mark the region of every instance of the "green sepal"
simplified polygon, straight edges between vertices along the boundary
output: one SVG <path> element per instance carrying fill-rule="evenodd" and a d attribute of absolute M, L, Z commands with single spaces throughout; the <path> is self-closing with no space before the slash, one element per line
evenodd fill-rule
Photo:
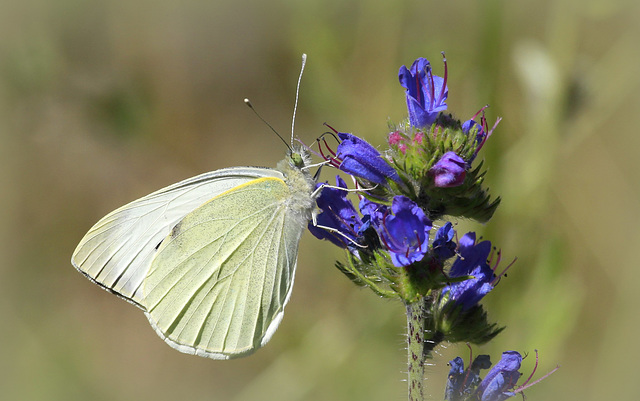
<path fill-rule="evenodd" d="M 397 281 L 398 276 L 395 267 L 384 253 L 379 251 L 368 252 L 370 253 L 360 252 L 360 254 L 365 254 L 367 258 L 366 262 L 347 251 L 347 263 L 336 262 L 336 267 L 351 280 L 355 284 L 362 287 L 368 287 L 378 295 L 385 298 L 398 298 L 399 296 Z"/>
<path fill-rule="evenodd" d="M 475 344 L 483 344 L 491 340 L 502 331 L 505 327 L 501 327 L 494 323 L 489 323 L 486 311 L 481 305 L 477 305 L 467 310 L 463 310 L 462 306 L 454 302 L 450 302 L 447 294 L 440 297 L 439 302 L 434 302 L 432 306 L 432 317 L 431 324 L 434 326 L 429 328 L 435 332 L 439 332 L 443 334 L 445 340 L 452 343 L 459 342 L 467 342 Z"/>
<path fill-rule="evenodd" d="M 410 303 L 416 302 L 416 300 L 422 297 L 429 297 L 433 291 L 442 288 L 447 285 L 448 279 L 443 270 L 443 263 L 427 254 L 421 261 L 415 262 L 409 266 L 403 268 L 402 281 L 398 284 L 401 291 L 401 297 L 405 302 Z"/>
<path fill-rule="evenodd" d="M 475 139 L 479 128 L 475 127 L 469 132 L 464 134 L 460 121 L 447 114 L 440 114 L 436 123 L 425 129 L 417 129 L 409 125 L 407 121 L 395 126 L 390 124 L 390 130 L 405 139 L 391 146 L 390 163 L 399 175 L 401 183 L 389 182 L 386 194 L 376 194 L 382 198 L 391 198 L 395 194 L 402 194 L 416 202 L 428 215 L 433 220 L 446 216 L 470 218 L 484 223 L 492 217 L 500 202 L 500 198 L 491 199 L 489 192 L 482 187 L 486 171 L 482 171 L 483 162 L 473 169 L 467 171 L 464 182 L 457 187 L 443 188 L 435 187 L 432 175 L 428 172 L 442 157 L 445 153 L 452 151 L 465 160 L 473 160 L 479 145 Z"/>
<path fill-rule="evenodd" d="M 434 219 L 438 219 L 446 215 L 456 217 L 464 217 L 473 219 L 479 222 L 484 223 L 490 220 L 501 201 L 500 196 L 492 200 L 489 194 L 482 186 L 486 171 L 481 171 L 483 163 L 482 162 L 475 168 L 467 172 L 465 180 L 462 185 L 450 188 L 439 188 L 432 185 L 420 187 L 417 204 L 429 211 L 430 218 Z"/>

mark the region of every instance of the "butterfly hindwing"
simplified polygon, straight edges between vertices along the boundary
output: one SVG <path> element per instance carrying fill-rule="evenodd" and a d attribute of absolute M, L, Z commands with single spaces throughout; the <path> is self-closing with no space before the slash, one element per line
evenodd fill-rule
<path fill-rule="evenodd" d="M 291 196 L 290 189 L 281 178 L 268 177 L 251 181 L 224 192 L 185 216 L 166 237 L 157 251 L 143 285 L 145 312 L 155 330 L 171 346 L 183 352 L 219 359 L 226 359 L 249 354 L 267 342 L 279 324 L 293 284 L 299 239 L 305 227 L 290 217 L 289 200 Z"/>

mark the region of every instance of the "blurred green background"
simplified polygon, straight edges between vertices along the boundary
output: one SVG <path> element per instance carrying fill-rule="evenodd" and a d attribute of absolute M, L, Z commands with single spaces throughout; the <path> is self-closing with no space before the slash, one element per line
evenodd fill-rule
<path fill-rule="evenodd" d="M 526 392 L 530 400 L 638 400 L 640 270 L 635 252 L 640 248 L 640 170 L 637 165 L 640 137 L 636 118 L 640 109 L 640 9 L 637 1 L 571 0 L 541 1 L 390 1 L 282 0 L 277 1 L 5 0 L 0 6 L 0 236 L 0 399 L 13 400 L 406 400 L 403 307 L 356 288 L 332 266 L 342 253 L 306 234 L 302 241 L 295 288 L 282 325 L 268 346 L 248 358 L 222 362 L 181 354 L 162 343 L 139 310 L 99 289 L 74 270 L 69 261 L 74 248 L 91 225 L 112 209 L 161 187 L 202 172 L 235 165 L 273 166 L 284 156 L 283 146 L 241 102 L 246 96 L 285 137 L 288 133 L 301 52 L 310 57 L 302 85 L 296 134 L 309 144 L 324 130 L 322 122 L 365 137 L 378 146 L 384 144 L 388 117 L 397 122 L 406 116 L 403 91 L 397 81 L 397 69 L 422 55 L 432 60 L 436 73 L 441 73 L 440 52 L 445 49 L 449 63 L 449 110 L 464 120 L 489 102 L 488 118 L 505 117 L 481 154 L 489 168 L 487 181 L 493 193 L 504 197 L 502 206 L 486 226 L 464 221 L 459 226 L 478 231 L 503 249 L 504 264 L 517 256 L 519 261 L 485 301 L 491 319 L 509 327 L 493 343 L 473 349 L 499 359 L 501 351 L 541 352 L 537 377 L 561 364 L 559 372 Z M 426 382 L 430 399 L 441 400 L 450 358 L 469 355 L 465 345 L 440 346 Z M 534 357 L 526 359 L 522 371 L 528 376 Z"/>

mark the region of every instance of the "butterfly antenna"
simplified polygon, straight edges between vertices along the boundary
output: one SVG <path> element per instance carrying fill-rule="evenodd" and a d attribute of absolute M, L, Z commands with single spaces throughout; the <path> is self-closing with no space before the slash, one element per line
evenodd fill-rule
<path fill-rule="evenodd" d="M 290 152 L 293 152 L 291 147 L 286 141 L 261 115 L 257 112 L 248 98 L 245 98 L 244 101 L 247 106 L 255 113 L 257 117 L 269 127 L 283 142 L 286 145 Z"/>
<path fill-rule="evenodd" d="M 293 114 L 291 131 L 291 143 L 293 146 L 294 136 L 294 130 L 297 107 L 299 95 L 299 91 L 301 80 L 306 63 L 307 55 L 303 53 L 302 56 L 302 62 L 301 69 L 296 89 L 296 94 Z"/>

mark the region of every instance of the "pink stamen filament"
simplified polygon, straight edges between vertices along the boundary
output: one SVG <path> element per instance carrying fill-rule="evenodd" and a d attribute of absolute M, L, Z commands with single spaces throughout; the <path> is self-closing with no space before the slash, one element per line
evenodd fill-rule
<path fill-rule="evenodd" d="M 387 243 L 386 239 L 384 235 L 379 235 L 380 238 L 384 244 L 385 248 L 390 249 L 391 249 L 388 242 Z M 387 231 L 385 222 L 387 214 L 386 213 L 383 217 L 383 223 L 382 225 L 386 233 L 389 234 L 388 229 Z"/>
<path fill-rule="evenodd" d="M 475 113 L 471 119 L 471 120 L 475 120 L 480 113 L 483 112 L 484 112 L 485 109 L 489 107 L 489 105 L 485 105 L 479 110 Z"/>
<path fill-rule="evenodd" d="M 439 102 L 440 100 L 441 102 L 444 97 L 447 82 L 448 76 L 448 70 L 447 61 L 445 56 L 445 52 L 443 51 L 442 53 L 444 65 L 444 72 L 443 83 L 439 97 Z"/>
<path fill-rule="evenodd" d="M 496 254 L 496 249 L 494 246 L 491 251 L 489 257 L 487 261 L 487 263 L 491 265 L 493 263 L 493 259 Z M 501 254 L 501 251 L 497 251 L 498 262 L 499 262 Z"/>
<path fill-rule="evenodd" d="M 338 131 L 331 126 L 325 122 L 324 125 L 331 129 L 334 133 L 338 134 Z"/>
<path fill-rule="evenodd" d="M 535 364 L 533 369 L 530 375 L 520 387 L 523 387 L 527 385 L 532 378 L 534 374 L 537 369 L 539 362 L 539 360 L 538 349 L 534 350 L 536 356 L 535 359 Z"/>
<path fill-rule="evenodd" d="M 495 286 L 500 279 L 504 276 L 510 267 L 514 265 L 514 264 L 517 260 L 517 258 L 514 258 L 514 260 L 498 275 L 492 281 L 490 285 Z M 498 258 L 498 260 L 494 266 L 493 268 L 494 274 L 500 260 L 500 258 Z"/>
<path fill-rule="evenodd" d="M 515 394 L 520 393 L 524 390 L 538 383 L 548 377 L 559 369 L 559 366 L 557 366 L 552 370 L 548 373 L 533 382 L 529 383 L 531 380 L 534 374 L 537 369 L 539 360 L 538 359 L 538 352 L 539 351 L 535 350 L 536 356 L 536 361 L 533 370 L 530 375 L 524 383 L 516 389 L 514 391 Z"/>
<path fill-rule="evenodd" d="M 552 370 L 546 374 L 542 377 L 529 384 L 525 387 L 518 387 L 515 391 L 514 389 L 514 393 L 519 393 L 528 388 L 540 382 L 548 377 L 552 374 L 556 372 L 560 367 L 561 366 L 557 366 Z"/>
<path fill-rule="evenodd" d="M 420 72 L 416 70 L 416 74 L 415 78 L 416 82 L 416 102 L 417 100 L 418 104 L 421 104 L 421 100 L 420 100 L 422 92 L 422 84 L 420 74 Z"/>
<path fill-rule="evenodd" d="M 466 344 L 469 349 L 469 356 L 468 365 L 466 370 L 466 374 L 462 384 L 463 389 L 467 381 L 470 373 L 473 357 L 472 347 L 471 347 L 469 343 L 466 343 Z"/>
<path fill-rule="evenodd" d="M 410 253 L 412 249 L 412 244 L 408 241 L 408 237 L 403 240 L 403 245 L 406 245 L 407 248 L 404 256 L 408 258 L 409 254 Z M 418 232 L 414 230 L 414 233 L 416 237 L 416 248 L 418 249 L 422 248 L 418 245 L 420 245 L 420 240 Z M 405 242 L 406 239 L 406 244 Z"/>
<path fill-rule="evenodd" d="M 327 141 L 324 141 L 325 145 L 326 146 L 328 151 L 330 152 L 333 157 L 337 158 L 337 156 L 336 152 L 334 152 L 330 146 L 325 142 Z"/>
<path fill-rule="evenodd" d="M 487 131 L 488 126 L 486 122 L 486 119 L 484 119 L 484 113 L 483 115 L 484 122 L 483 129 L 485 133 L 485 134 L 481 142 L 477 148 L 476 151 L 476 155 L 480 150 L 484 144 L 487 140 L 490 137 L 497 126 L 502 119 L 501 117 L 498 117 L 495 123 L 491 129 Z M 486 126 L 487 128 L 484 127 Z"/>
<path fill-rule="evenodd" d="M 323 142 L 327 149 L 333 156 L 329 156 L 324 153 L 322 149 L 322 147 L 319 141 L 318 142 L 318 146 L 321 157 L 326 160 L 330 162 L 330 165 L 336 168 L 339 168 L 341 162 L 342 161 L 337 158 L 335 153 L 329 146 L 324 138 L 322 138 L 322 142 Z"/>
<path fill-rule="evenodd" d="M 430 84 L 430 98 L 428 111 L 433 109 L 435 92 L 433 75 L 431 67 L 428 67 L 427 70 L 428 77 Z"/>

